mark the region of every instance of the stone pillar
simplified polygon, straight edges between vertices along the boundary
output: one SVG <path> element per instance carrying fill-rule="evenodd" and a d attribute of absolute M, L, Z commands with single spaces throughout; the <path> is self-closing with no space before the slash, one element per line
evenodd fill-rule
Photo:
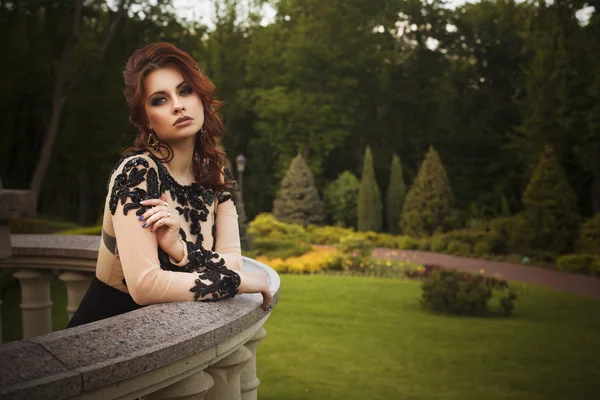
<path fill-rule="evenodd" d="M 206 400 L 241 400 L 240 376 L 242 368 L 249 362 L 252 357 L 252 352 L 247 348 L 243 346 L 228 356 L 206 369 L 206 372 L 210 374 L 214 381 L 214 386 L 208 393 Z"/>
<path fill-rule="evenodd" d="M 241 400 L 257 400 L 257 389 L 260 383 L 260 381 L 257 376 L 256 369 L 256 351 L 257 347 L 266 336 L 266 330 L 261 326 L 255 334 L 244 345 L 252 352 L 252 357 L 248 363 L 243 368 L 241 372 Z"/>
<path fill-rule="evenodd" d="M 201 371 L 188 377 L 169 386 L 151 394 L 143 397 L 143 400 L 203 400 L 209 389 L 213 387 L 214 383 L 213 379 L 208 373 Z"/>
<path fill-rule="evenodd" d="M 28 269 L 19 269 L 13 276 L 20 281 L 21 293 L 21 304 L 23 328 L 23 338 L 33 337 L 52 332 L 52 327 L 51 310 L 52 304 L 50 290 L 50 284 L 52 277 L 52 272 L 44 270 Z"/>
<path fill-rule="evenodd" d="M 3 341 L 2 336 L 2 325 L 1 310 L 2 304 L 2 300 L 0 297 L 0 345 Z"/>
<path fill-rule="evenodd" d="M 69 320 L 70 320 L 77 309 L 90 284 L 91 278 L 91 274 L 89 273 L 72 271 L 68 271 L 61 274 L 59 277 L 65 284 L 67 290 L 68 298 L 67 309 Z"/>

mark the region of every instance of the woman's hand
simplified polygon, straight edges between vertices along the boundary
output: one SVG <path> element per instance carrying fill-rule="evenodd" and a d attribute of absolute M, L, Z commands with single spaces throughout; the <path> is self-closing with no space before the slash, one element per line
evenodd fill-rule
<path fill-rule="evenodd" d="M 272 299 L 272 295 L 269 288 L 266 277 L 268 276 L 263 271 L 256 272 L 236 271 L 240 276 L 241 280 L 240 285 L 238 288 L 238 292 L 243 293 L 260 293 L 263 297 L 263 301 L 262 308 L 269 311 L 273 308 L 269 305 Z"/>
<path fill-rule="evenodd" d="M 181 260 L 184 254 L 182 246 L 179 240 L 180 222 L 179 213 L 168 206 L 166 194 L 164 192 L 159 199 L 151 199 L 142 201 L 141 204 L 149 208 L 139 219 L 145 223 L 141 226 L 156 233 L 158 244 L 162 250 L 163 250 L 173 258 L 177 260 Z"/>

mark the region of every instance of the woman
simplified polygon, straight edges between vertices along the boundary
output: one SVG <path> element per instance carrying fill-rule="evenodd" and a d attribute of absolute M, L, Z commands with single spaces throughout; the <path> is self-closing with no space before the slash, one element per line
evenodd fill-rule
<path fill-rule="evenodd" d="M 215 99 L 215 85 L 201 73 L 195 61 L 186 53 L 167 43 L 154 43 L 135 51 L 128 61 L 124 70 L 125 94 L 130 111 L 130 119 L 139 131 L 134 144 L 116 165 L 109 180 L 103 220 L 103 230 L 95 276 L 68 328 L 127 312 L 148 304 L 184 301 L 213 301 L 232 297 L 238 293 L 262 293 L 263 309 L 270 310 L 271 296 L 264 273 L 251 273 L 242 271 L 235 186 L 230 174 L 223 166 L 225 156 L 215 145 L 223 136 L 223 125 L 217 111 L 221 103 Z"/>

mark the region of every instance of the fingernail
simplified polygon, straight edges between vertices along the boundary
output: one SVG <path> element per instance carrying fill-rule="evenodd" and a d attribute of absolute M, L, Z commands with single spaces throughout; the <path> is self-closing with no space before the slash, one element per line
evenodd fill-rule
<path fill-rule="evenodd" d="M 138 220 L 142 220 L 143 219 L 143 215 L 139 216 Z"/>
<path fill-rule="evenodd" d="M 142 205 L 145 203 L 145 200 L 143 200 L 139 202 L 141 203 L 139 204 L 143 204 Z"/>
<path fill-rule="evenodd" d="M 144 229 L 146 227 L 146 223 L 145 222 L 142 226 Z"/>

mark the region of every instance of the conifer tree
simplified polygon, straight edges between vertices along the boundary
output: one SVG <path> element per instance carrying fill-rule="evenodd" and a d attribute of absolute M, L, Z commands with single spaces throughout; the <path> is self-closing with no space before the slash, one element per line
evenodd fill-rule
<path fill-rule="evenodd" d="M 386 198 L 386 205 L 387 227 L 389 233 L 396 234 L 400 233 L 400 219 L 404 202 L 406 198 L 406 187 L 404 181 L 401 163 L 399 157 L 394 153 L 392 161 L 390 175 L 390 181 Z"/>
<path fill-rule="evenodd" d="M 558 161 L 552 147 L 546 145 L 543 153 L 533 173 L 524 193 L 523 200 L 524 210 L 522 215 L 526 222 L 525 227 L 529 231 L 530 247 L 537 250 L 546 250 L 559 253 L 567 249 L 572 243 L 573 239 L 576 235 L 580 218 L 577 208 L 577 199 L 569 185 L 564 171 Z"/>
<path fill-rule="evenodd" d="M 304 225 L 313 224 L 322 224 L 324 221 L 324 207 L 319 195 L 318 191 L 314 184 L 314 178 L 302 156 L 299 153 L 293 160 L 286 174 L 282 180 L 280 189 L 274 203 L 273 214 L 279 221 Z"/>
<path fill-rule="evenodd" d="M 336 180 L 330 183 L 327 187 L 325 193 L 325 208 L 327 213 L 335 224 L 345 227 L 351 227 L 356 228 L 357 224 L 357 204 L 360 187 L 360 182 L 356 176 L 349 171 L 345 170 L 339 175 Z"/>
<path fill-rule="evenodd" d="M 416 237 L 428 236 L 438 232 L 444 232 L 452 229 L 456 223 L 456 214 L 454 208 L 454 198 L 446 171 L 438 154 L 431 145 L 429 150 L 409 191 L 404 205 L 401 220 L 401 226 L 405 234 Z"/>
<path fill-rule="evenodd" d="M 363 168 L 357 208 L 358 231 L 371 231 L 380 232 L 382 229 L 382 205 L 380 192 L 375 178 L 372 155 L 369 147 L 366 147 L 363 163 Z"/>

